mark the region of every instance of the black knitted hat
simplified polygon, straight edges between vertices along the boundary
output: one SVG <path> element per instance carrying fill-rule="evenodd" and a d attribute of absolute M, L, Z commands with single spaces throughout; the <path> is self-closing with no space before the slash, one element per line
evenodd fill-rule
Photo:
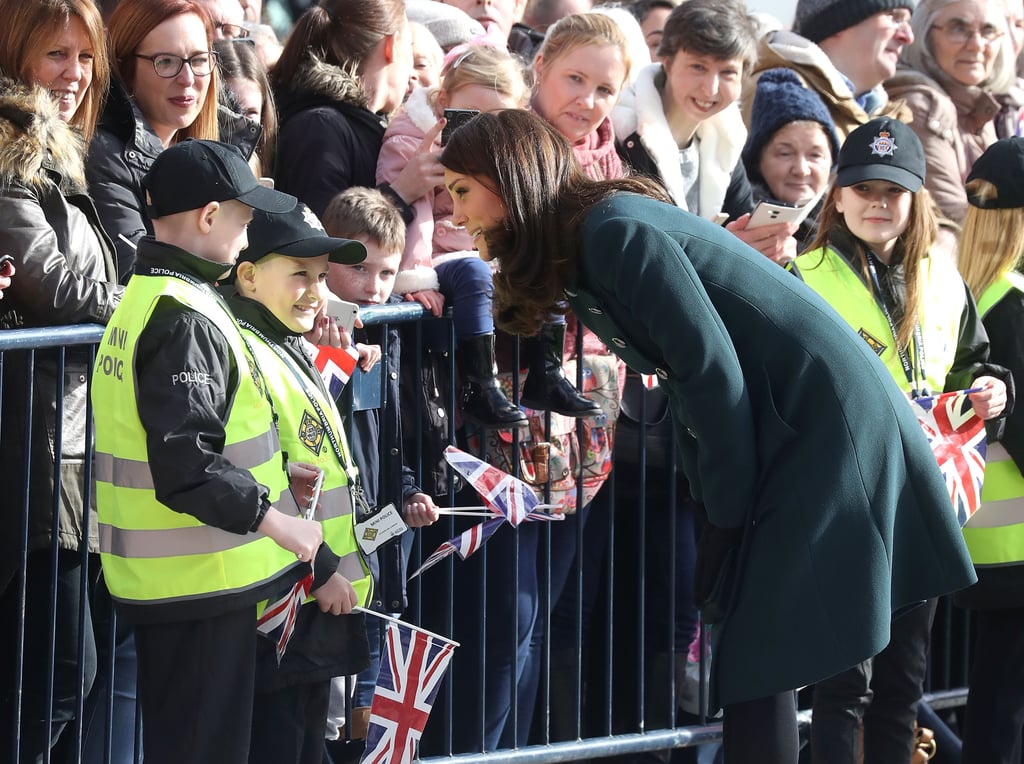
<path fill-rule="evenodd" d="M 792 30 L 816 44 L 836 33 L 853 26 L 879 12 L 903 8 L 913 11 L 917 0 L 798 0 Z"/>

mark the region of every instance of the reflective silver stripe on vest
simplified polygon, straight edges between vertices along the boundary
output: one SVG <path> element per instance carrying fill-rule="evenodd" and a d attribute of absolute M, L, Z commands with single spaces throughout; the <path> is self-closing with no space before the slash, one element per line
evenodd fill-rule
<path fill-rule="evenodd" d="M 241 442 L 224 446 L 223 455 L 234 466 L 241 469 L 253 469 L 267 462 L 268 458 L 279 450 L 276 435 L 271 429 L 263 433 Z"/>
<path fill-rule="evenodd" d="M 358 551 L 353 551 L 340 559 L 337 572 L 351 582 L 355 582 L 367 577 L 367 571 L 362 565 L 360 555 Z"/>
<path fill-rule="evenodd" d="M 95 475 L 98 482 L 111 484 L 117 487 L 154 490 L 152 476 L 148 462 L 115 457 L 111 454 L 97 451 L 94 455 L 94 463 Z"/>
<path fill-rule="evenodd" d="M 321 493 L 318 510 L 314 513 L 314 520 L 325 521 L 352 514 L 352 500 L 350 488 L 346 485 L 333 488 Z"/>
<path fill-rule="evenodd" d="M 134 530 L 121 529 L 107 523 L 99 523 L 100 551 L 124 558 L 151 559 L 201 554 L 217 554 L 265 538 L 264 534 L 258 533 L 236 534 L 206 525 L 185 528 Z"/>

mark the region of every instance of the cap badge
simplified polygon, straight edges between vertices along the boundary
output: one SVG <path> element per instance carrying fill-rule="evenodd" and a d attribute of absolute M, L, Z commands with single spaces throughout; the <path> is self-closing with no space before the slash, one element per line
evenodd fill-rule
<path fill-rule="evenodd" d="M 876 136 L 870 145 L 872 154 L 883 157 L 888 156 L 893 156 L 897 147 L 888 131 L 883 130 Z"/>
<path fill-rule="evenodd" d="M 316 230 L 326 233 L 326 232 L 321 222 L 313 212 L 307 206 L 301 205 L 302 214 L 304 220 L 307 225 Z"/>

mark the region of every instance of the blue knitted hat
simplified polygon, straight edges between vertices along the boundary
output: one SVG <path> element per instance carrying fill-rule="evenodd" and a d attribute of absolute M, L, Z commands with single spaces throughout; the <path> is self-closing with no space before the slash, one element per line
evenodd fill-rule
<path fill-rule="evenodd" d="M 763 148 L 779 129 L 794 121 L 811 121 L 821 124 L 828 138 L 834 165 L 838 157 L 840 145 L 833 121 L 820 97 L 813 91 L 805 87 L 799 78 L 791 69 L 777 68 L 763 72 L 758 81 L 751 111 L 751 122 L 746 143 L 742 152 L 742 157 L 749 179 L 756 182 L 762 181 L 759 166 Z"/>

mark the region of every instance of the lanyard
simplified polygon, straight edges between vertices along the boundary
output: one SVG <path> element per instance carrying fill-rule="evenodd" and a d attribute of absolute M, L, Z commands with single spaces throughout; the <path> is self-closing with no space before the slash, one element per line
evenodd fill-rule
<path fill-rule="evenodd" d="M 867 252 L 867 265 L 879 305 L 888 324 L 908 383 L 911 387 L 911 398 L 924 397 L 929 395 L 926 385 L 926 378 L 924 373 L 925 361 L 923 335 L 919 320 L 915 321 L 912 341 L 916 352 L 918 362 L 916 369 L 912 363 L 906 348 L 899 345 L 898 338 L 898 331 L 886 302 L 885 295 L 882 290 L 875 263 L 875 256 L 870 252 Z M 917 381 L 921 382 L 919 391 Z"/>
<path fill-rule="evenodd" d="M 316 383 L 297 366 L 288 353 L 249 322 L 243 319 L 237 319 L 238 324 L 255 335 L 275 353 L 298 381 L 299 385 L 316 414 L 338 460 L 349 479 L 350 490 L 361 512 L 368 513 L 369 509 L 364 492 L 359 481 L 358 470 L 347 456 L 345 448 L 335 432 L 325 411 L 309 388 L 309 383 Z"/>

